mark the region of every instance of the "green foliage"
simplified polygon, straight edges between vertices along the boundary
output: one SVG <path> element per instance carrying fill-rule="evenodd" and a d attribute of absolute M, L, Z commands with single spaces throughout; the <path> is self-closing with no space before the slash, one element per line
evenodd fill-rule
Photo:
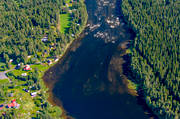
<path fill-rule="evenodd" d="M 0 82 L 0 84 L 4 84 L 9 82 L 8 79 L 1 79 Z"/>
<path fill-rule="evenodd" d="M 59 48 L 59 46 L 64 46 L 72 40 L 71 35 L 72 33 L 75 34 L 79 32 L 85 24 L 86 20 L 81 16 L 86 16 L 87 12 L 86 12 L 84 4 L 82 4 L 82 1 L 77 2 L 73 2 L 72 6 L 66 9 L 75 9 L 71 11 L 71 16 L 68 11 L 64 11 L 64 0 L 37 0 L 39 1 L 31 0 L 1 0 L 0 3 L 0 57 L 4 63 L 6 63 L 9 68 L 9 59 L 13 59 L 16 64 L 21 62 L 26 63 L 30 62 L 34 62 L 32 59 L 28 60 L 27 56 L 31 55 L 40 60 L 41 60 L 44 55 L 44 51 L 46 50 L 49 56 L 55 56 L 61 54 L 63 47 Z M 48 42 L 44 43 L 41 38 L 48 36 Z M 60 13 L 65 13 L 60 20 L 59 16 Z M 75 23 L 80 22 L 78 21 L 82 21 L 78 27 Z M 55 44 L 52 49 L 51 44 Z M 62 26 L 60 30 L 58 25 Z M 65 32 L 67 34 L 60 34 Z M 75 15 L 77 12 L 79 15 Z"/>
<path fill-rule="evenodd" d="M 52 57 L 57 56 L 65 52 L 67 45 L 82 31 L 86 24 L 87 19 L 87 15 L 86 8 L 82 0 L 74 0 L 75 2 L 71 3 L 70 0 L 67 1 L 63 0 L 0 0 L 0 71 L 6 70 L 8 68 L 13 66 L 18 63 L 25 64 L 33 64 L 29 66 L 31 66 L 32 70 L 26 71 L 22 70 L 23 66 L 22 64 L 20 68 L 21 69 L 12 71 L 7 73 L 8 77 L 11 79 L 12 83 L 7 83 L 1 80 L 0 85 L 0 102 L 7 103 L 16 98 L 18 103 L 20 104 L 20 109 L 8 109 L 4 111 L 7 115 L 2 115 L 2 111 L 0 111 L 0 118 L 9 118 L 7 119 L 16 118 L 28 118 L 32 117 L 35 119 L 59 119 L 62 114 L 62 110 L 58 107 L 54 107 L 50 105 L 47 101 L 48 96 L 46 92 L 48 90 L 45 86 L 42 80 L 40 80 L 43 75 L 44 71 L 48 69 L 48 67 L 46 64 L 47 57 Z M 65 33 L 61 33 L 59 27 L 61 20 L 64 20 L 65 24 L 64 28 L 68 25 L 68 29 L 66 29 Z M 13 91 L 14 93 L 13 97 L 7 97 L 8 91 Z M 42 39 L 46 36 L 48 37 L 48 41 L 43 43 Z M 33 92 L 37 92 L 36 97 L 33 97 L 29 94 Z M 65 3 L 69 3 L 69 7 L 64 10 Z M 68 14 L 60 19 L 60 14 Z M 27 73 L 27 76 L 22 76 L 22 73 Z M 8 62 L 11 59 L 13 59 L 13 63 Z M 70 9 L 72 13 L 68 13 Z M 71 37 L 73 33 L 75 36 Z"/>
<path fill-rule="evenodd" d="M 60 14 L 60 32 L 63 33 L 67 32 L 68 28 L 70 28 L 70 25 L 71 21 L 70 23 L 71 17 L 70 19 L 70 14 Z"/>
<path fill-rule="evenodd" d="M 134 41 L 134 45 L 132 49 L 132 61 L 131 65 L 133 70 L 136 75 L 136 79 L 138 79 L 138 82 L 143 85 L 145 99 L 147 103 L 157 115 L 161 118 L 172 119 L 180 117 L 180 90 L 179 92 L 180 86 L 180 46 L 179 33 L 180 13 L 179 15 L 180 7 L 180 1 L 176 0 L 123 0 L 122 7 L 123 13 L 127 21 L 137 34 L 137 35 Z"/>

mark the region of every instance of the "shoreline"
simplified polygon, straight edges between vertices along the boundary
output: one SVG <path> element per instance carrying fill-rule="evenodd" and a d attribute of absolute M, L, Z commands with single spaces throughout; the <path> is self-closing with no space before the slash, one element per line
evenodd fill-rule
<path fill-rule="evenodd" d="M 45 81 L 46 85 L 51 89 L 48 91 L 50 95 L 48 99 L 48 100 L 50 103 L 59 107 L 62 109 L 63 109 L 63 114 L 64 117 L 65 115 L 65 118 L 71 118 L 73 117 L 69 117 L 65 114 L 69 113 L 65 111 L 67 110 L 64 110 L 62 106 L 63 101 L 62 103 L 58 98 L 57 99 L 55 95 L 54 97 L 52 91 L 54 90 L 52 89 L 54 85 L 58 80 L 52 80 L 50 81 L 48 82 L 50 83 L 46 83 Z M 134 88 L 132 82 L 129 81 L 132 81 L 128 79 L 123 73 L 124 72 L 120 72 L 123 74 L 123 78 L 126 80 L 123 80 L 123 82 L 127 88 L 128 89 L 128 93 L 133 96 L 137 97 L 138 96 L 137 91 L 137 89 L 132 89 Z M 63 63 L 63 58 L 66 54 L 71 48 L 72 44 L 76 42 L 74 41 L 81 40 L 79 39 L 75 39 L 71 41 L 67 46 L 64 53 L 63 54 L 58 62 L 51 67 L 56 67 L 56 65 L 60 64 L 58 63 L 62 61 Z M 127 41 L 120 43 L 121 46 L 120 47 L 124 53 L 122 54 L 123 56 L 128 54 L 129 50 L 128 52 L 129 49 L 127 45 L 129 45 L 129 41 Z M 123 68 L 123 65 L 126 63 L 122 63 L 121 65 L 122 67 L 120 68 Z M 125 61 L 124 57 L 123 60 L 124 61 Z M 51 66 L 50 68 L 47 70 L 50 70 Z M 82 35 L 78 36 L 81 37 L 81 36 Z M 55 103 L 58 102 L 60 103 Z M 50 71 L 49 73 L 51 73 Z M 56 79 L 55 77 L 54 79 Z"/>
<path fill-rule="evenodd" d="M 66 45 L 64 50 L 62 54 L 60 55 L 59 56 L 59 61 L 54 63 L 49 66 L 48 69 L 43 72 L 42 71 L 42 76 L 41 78 L 43 82 L 43 86 L 44 84 L 45 86 L 46 87 L 48 91 L 45 93 L 48 94 L 48 98 L 47 100 L 50 104 L 54 106 L 58 106 L 62 111 L 62 115 L 60 116 L 64 119 L 68 119 L 73 117 L 69 117 L 67 114 L 66 110 L 63 108 L 62 103 L 61 101 L 54 96 L 52 91 L 53 89 L 54 84 L 58 81 L 57 80 L 53 80 L 50 82 L 45 81 L 45 78 L 44 78 L 47 71 L 51 69 L 53 67 L 59 64 L 59 62 L 61 62 L 62 59 L 66 54 L 71 47 L 71 45 L 75 42 L 73 41 L 79 40 L 79 37 L 80 39 L 83 35 L 83 33 L 87 26 L 88 16 L 88 15 L 85 3 L 84 4 L 84 0 L 80 0 L 81 3 L 82 1 L 83 7 L 86 11 L 85 16 L 86 19 L 84 23 L 77 34 L 75 34 L 75 38 L 70 41 L 71 42 Z M 56 102 L 58 101 L 58 104 Z M 57 105 L 60 104 L 62 105 Z"/>
<path fill-rule="evenodd" d="M 53 88 L 54 84 L 59 80 L 51 80 L 51 82 L 48 82 L 47 79 L 46 81 L 44 77 L 45 77 L 47 71 L 59 64 L 59 62 L 60 62 L 64 59 L 63 58 L 71 47 L 72 44 L 73 46 L 74 41 L 78 40 L 80 39 L 73 39 L 66 47 L 64 52 L 61 56 L 60 54 L 59 60 L 58 62 L 54 63 L 50 66 L 49 67 L 48 69 L 43 72 L 42 76 L 41 80 L 42 78 L 43 83 L 46 87 L 48 91 L 46 93 L 48 94 L 48 98 L 47 100 L 50 104 L 54 106 L 58 106 L 62 111 L 62 117 L 66 119 L 66 118 L 69 119 L 69 116 L 65 114 L 67 114 L 67 113 L 65 109 L 63 108 L 62 103 L 58 98 L 57 99 L 55 95 L 54 97 L 53 90 Z M 83 32 L 84 31 L 83 29 L 81 33 L 79 33 L 80 35 L 79 37 L 81 37 L 81 35 Z M 84 29 L 87 27 L 85 25 Z M 71 116 L 70 119 L 72 118 Z"/>

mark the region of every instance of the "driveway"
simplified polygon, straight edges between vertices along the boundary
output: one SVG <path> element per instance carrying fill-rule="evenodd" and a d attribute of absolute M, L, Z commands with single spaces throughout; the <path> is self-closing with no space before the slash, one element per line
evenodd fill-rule
<path fill-rule="evenodd" d="M 8 79 L 8 78 L 5 74 L 7 73 L 4 72 L 0 72 L 0 79 Z"/>
<path fill-rule="evenodd" d="M 0 80 L 3 79 L 8 79 L 9 81 L 9 79 L 6 75 L 7 72 L 14 70 L 15 69 L 10 69 L 12 70 L 3 71 L 5 72 L 0 72 Z"/>

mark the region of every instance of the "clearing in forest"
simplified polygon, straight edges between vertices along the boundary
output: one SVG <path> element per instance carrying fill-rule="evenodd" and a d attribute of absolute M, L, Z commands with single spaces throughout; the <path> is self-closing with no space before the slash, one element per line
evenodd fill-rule
<path fill-rule="evenodd" d="M 60 14 L 60 32 L 63 33 L 67 33 L 69 28 L 70 28 L 71 18 L 70 19 L 70 14 L 68 13 L 66 14 Z"/>

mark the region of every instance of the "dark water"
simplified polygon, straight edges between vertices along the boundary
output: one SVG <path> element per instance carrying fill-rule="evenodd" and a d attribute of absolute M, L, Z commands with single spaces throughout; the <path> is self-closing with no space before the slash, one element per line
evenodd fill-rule
<path fill-rule="evenodd" d="M 150 118 L 145 114 L 141 105 L 139 105 L 136 97 L 129 94 L 123 78 L 120 73 L 124 72 L 121 69 L 121 65 L 123 62 L 121 55 L 121 50 L 118 50 L 119 45 L 125 41 L 133 40 L 134 34 L 131 29 L 128 28 L 126 24 L 124 24 L 120 11 L 120 7 L 121 2 L 116 0 L 86 0 L 87 9 L 89 17 L 88 22 L 88 26 L 89 26 L 78 40 L 75 40 L 64 56 L 60 62 L 46 72 L 44 76 L 44 79 L 47 85 L 56 80 L 56 82 L 52 90 L 55 97 L 61 100 L 60 104 L 56 99 L 55 103 L 58 105 L 61 105 L 61 103 L 68 114 L 78 119 L 145 119 Z"/>

